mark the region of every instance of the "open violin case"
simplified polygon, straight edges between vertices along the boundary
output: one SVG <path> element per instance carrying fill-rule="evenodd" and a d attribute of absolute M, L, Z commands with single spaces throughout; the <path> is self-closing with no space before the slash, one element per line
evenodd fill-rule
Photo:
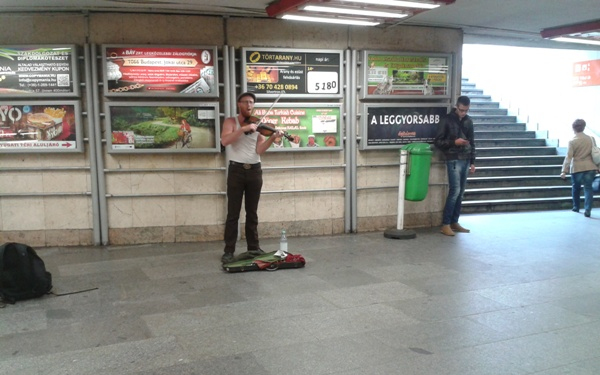
<path fill-rule="evenodd" d="M 291 254 L 286 252 L 274 251 L 257 256 L 253 256 L 247 252 L 240 254 L 234 258 L 234 262 L 227 263 L 222 265 L 224 271 L 232 273 L 236 272 L 255 271 L 263 270 L 272 271 L 282 269 L 301 268 L 305 266 L 305 260 L 303 256 L 298 254 Z"/>

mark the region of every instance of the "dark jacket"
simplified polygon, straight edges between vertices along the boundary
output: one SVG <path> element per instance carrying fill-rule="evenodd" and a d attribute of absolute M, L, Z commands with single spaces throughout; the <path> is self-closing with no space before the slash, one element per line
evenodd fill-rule
<path fill-rule="evenodd" d="M 466 114 L 461 121 L 453 108 L 453 110 L 442 118 L 438 126 L 437 133 L 434 142 L 435 146 L 444 153 L 446 160 L 470 160 L 469 164 L 474 164 L 476 154 L 473 123 L 470 117 Z M 456 146 L 454 141 L 458 138 L 463 138 L 468 140 L 470 144 L 466 146 Z"/>

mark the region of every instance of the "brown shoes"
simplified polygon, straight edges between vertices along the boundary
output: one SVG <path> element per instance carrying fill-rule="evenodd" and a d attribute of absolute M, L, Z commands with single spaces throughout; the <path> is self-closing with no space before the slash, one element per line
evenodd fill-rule
<path fill-rule="evenodd" d="M 455 232 L 470 233 L 470 230 L 463 227 L 458 223 L 454 223 L 450 225 L 451 229 Z"/>
<path fill-rule="evenodd" d="M 452 223 L 454 224 L 446 225 L 442 225 L 440 232 L 445 235 L 448 236 L 455 236 L 456 232 L 466 233 L 470 233 L 470 230 L 463 227 L 461 225 L 457 223 Z"/>
<path fill-rule="evenodd" d="M 455 236 L 455 232 L 452 230 L 450 225 L 442 225 L 441 230 L 440 232 L 445 235 L 448 236 Z"/>

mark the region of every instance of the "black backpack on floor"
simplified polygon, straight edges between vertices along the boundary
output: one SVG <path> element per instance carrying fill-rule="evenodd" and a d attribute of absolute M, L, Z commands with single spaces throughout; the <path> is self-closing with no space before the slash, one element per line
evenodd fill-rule
<path fill-rule="evenodd" d="M 50 273 L 46 271 L 45 265 L 43 261 L 37 254 L 34 249 L 27 245 L 18 243 L 6 243 L 0 246 L 0 298 L 5 302 L 13 304 L 17 301 L 40 297 L 50 292 L 52 288 L 52 278 Z"/>

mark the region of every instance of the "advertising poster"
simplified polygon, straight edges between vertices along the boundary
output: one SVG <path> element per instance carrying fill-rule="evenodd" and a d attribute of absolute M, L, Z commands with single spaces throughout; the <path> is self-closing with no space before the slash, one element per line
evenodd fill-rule
<path fill-rule="evenodd" d="M 217 60 L 216 47 L 178 47 L 146 46 L 142 47 L 130 46 L 104 46 L 103 53 L 105 58 L 104 71 L 104 80 L 105 96 L 191 96 L 218 97 L 218 84 L 216 60 Z"/>
<path fill-rule="evenodd" d="M 600 86 L 600 60 L 591 60 L 589 61 L 577 62 L 573 64 L 573 86 L 577 87 L 584 86 Z"/>
<path fill-rule="evenodd" d="M 63 96 L 79 96 L 79 85 L 76 72 L 76 64 L 77 58 L 74 46 L 0 46 L 0 97 L 28 96 L 32 97 Z"/>
<path fill-rule="evenodd" d="M 0 152 L 37 152 L 41 151 L 50 152 L 76 152 L 81 151 L 81 127 L 79 102 L 74 101 L 65 102 L 0 102 Z"/>
<path fill-rule="evenodd" d="M 254 111 L 254 116 L 260 119 L 261 123 L 275 130 L 283 130 L 287 136 L 276 139 L 272 145 L 270 151 L 286 151 L 301 150 L 308 151 L 341 149 L 341 109 L 340 104 L 323 104 L 317 105 L 297 103 L 291 104 L 281 104 L 277 103 L 270 111 L 266 104 L 263 109 L 257 104 Z"/>
<path fill-rule="evenodd" d="M 108 103 L 106 111 L 108 124 L 110 128 L 108 140 L 109 152 L 218 152 L 220 134 L 218 105 L 214 103 L 180 103 L 175 106 L 164 103 Z"/>
<path fill-rule="evenodd" d="M 363 104 L 364 108 L 362 112 L 367 114 L 363 126 L 363 138 L 364 142 L 361 142 L 361 148 L 397 148 L 402 145 L 415 142 L 433 143 L 437 129 L 441 118 L 449 112 L 449 106 L 444 104 L 410 104 L 393 106 L 380 104 L 376 105 Z"/>
<path fill-rule="evenodd" d="M 243 72 L 242 72 L 244 91 L 250 91 L 254 93 L 275 96 L 282 94 L 286 96 L 305 97 L 324 97 L 339 98 L 342 94 L 341 68 L 343 64 L 341 51 L 282 49 L 265 49 L 243 48 Z"/>
<path fill-rule="evenodd" d="M 363 61 L 366 90 L 364 96 L 404 96 L 420 98 L 445 97 L 450 97 L 450 55 L 444 55 L 393 54 L 387 53 L 365 52 Z"/>

